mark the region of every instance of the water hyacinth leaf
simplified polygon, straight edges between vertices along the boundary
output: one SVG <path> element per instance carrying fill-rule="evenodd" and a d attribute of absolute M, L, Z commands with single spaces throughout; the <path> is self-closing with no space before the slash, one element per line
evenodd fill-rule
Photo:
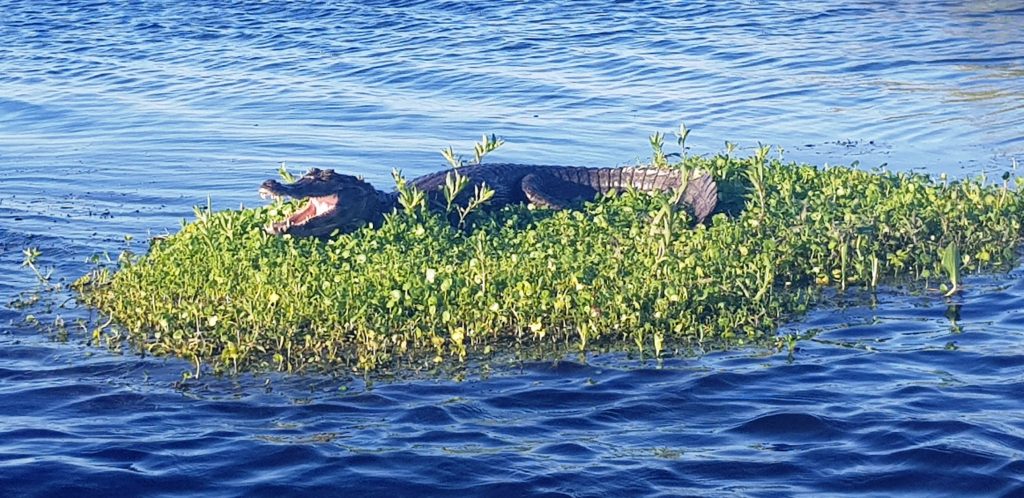
<path fill-rule="evenodd" d="M 600 349 L 664 356 L 676 351 L 755 346 L 795 350 L 790 341 L 775 337 L 776 326 L 798 316 L 825 295 L 820 286 L 876 289 L 891 283 L 926 286 L 928 277 L 947 276 L 951 293 L 963 287 L 963 271 L 1003 271 L 1015 264 L 1021 238 L 1024 201 L 1012 182 L 988 186 L 974 180 L 935 182 L 922 175 L 781 163 L 762 145 L 751 158 L 734 157 L 731 143 L 723 155 L 684 157 L 667 167 L 710 171 L 718 183 L 722 210 L 698 227 L 667 197 L 628 192 L 555 212 L 518 205 L 483 210 L 493 195 L 491 187 L 479 186 L 444 213 L 444 204 L 433 211 L 396 171 L 394 175 L 401 208 L 387 215 L 382 225 L 333 236 L 326 240 L 267 236 L 261 229 L 271 218 L 299 210 L 299 203 L 287 202 L 254 209 L 215 211 L 209 205 L 196 208 L 196 220 L 150 246 L 147 254 L 95 260 L 98 268 L 75 283 L 81 301 L 98 309 L 112 321 L 98 328 L 95 340 L 125 338 L 151 354 L 176 355 L 193 363 L 190 377 L 206 370 L 225 372 L 250 370 L 371 372 L 436 371 L 436 366 L 504 355 L 536 355 L 547 358 Z M 492 150 L 499 138 L 485 135 L 479 151 Z"/>

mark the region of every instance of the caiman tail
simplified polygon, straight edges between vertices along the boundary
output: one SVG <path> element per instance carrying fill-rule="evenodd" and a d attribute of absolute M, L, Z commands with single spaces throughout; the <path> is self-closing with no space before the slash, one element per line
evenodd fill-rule
<path fill-rule="evenodd" d="M 592 189 L 600 193 L 620 193 L 630 188 L 644 192 L 670 193 L 679 189 L 684 189 L 678 203 L 689 208 L 698 222 L 702 222 L 711 214 L 718 202 L 718 193 L 717 184 L 707 172 L 644 167 L 595 168 L 556 167 L 544 172 L 565 182 Z M 529 198 L 528 184 L 530 179 L 524 179 L 524 188 Z"/>

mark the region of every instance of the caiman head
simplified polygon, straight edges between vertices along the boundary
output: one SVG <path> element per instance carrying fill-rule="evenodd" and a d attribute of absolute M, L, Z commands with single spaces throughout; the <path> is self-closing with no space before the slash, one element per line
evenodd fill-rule
<path fill-rule="evenodd" d="M 379 222 L 383 212 L 379 192 L 371 185 L 358 177 L 339 174 L 330 169 L 322 170 L 314 168 L 293 183 L 283 184 L 275 180 L 267 180 L 260 186 L 259 193 L 263 198 L 272 197 L 277 198 L 285 196 L 297 199 L 308 199 L 304 206 L 285 220 L 271 223 L 265 230 L 272 235 L 290 234 L 295 237 L 307 237 L 311 236 L 326 237 L 336 230 L 351 232 L 370 222 Z"/>

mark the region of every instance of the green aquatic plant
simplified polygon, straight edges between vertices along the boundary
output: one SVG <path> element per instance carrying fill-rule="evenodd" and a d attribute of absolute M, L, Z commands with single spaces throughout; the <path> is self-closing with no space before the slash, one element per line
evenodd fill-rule
<path fill-rule="evenodd" d="M 501 147 L 505 143 L 503 139 L 499 138 L 494 134 L 482 136 L 481 140 L 474 145 L 474 160 L 473 164 L 481 164 L 485 156 Z M 449 146 L 441 150 L 441 154 L 453 169 L 457 169 L 465 165 L 465 162 L 461 155 L 456 154 L 453 147 Z"/>
<path fill-rule="evenodd" d="M 517 205 L 486 211 L 486 192 L 475 192 L 476 205 L 453 202 L 465 187 L 455 172 L 446 185 L 447 212 L 429 210 L 422 196 L 395 175 L 403 209 L 387 215 L 383 225 L 321 240 L 269 236 L 260 228 L 297 207 L 295 203 L 277 203 L 262 208 L 214 212 L 211 208 L 196 209 L 196 220 L 166 239 L 154 240 L 147 253 L 92 272 L 75 283 L 81 301 L 98 309 L 111 321 L 102 334 L 126 339 L 146 353 L 178 356 L 192 361 L 198 372 L 244 370 L 394 372 L 422 370 L 500 355 L 557 357 L 568 352 L 623 351 L 654 357 L 753 344 L 794 351 L 795 336 L 776 337 L 777 325 L 800 316 L 827 288 L 875 290 L 879 285 L 911 283 L 926 290 L 933 280 L 950 279 L 950 293 L 963 287 L 961 272 L 1006 270 L 1016 262 L 1024 200 L 1008 179 L 996 186 L 977 180 L 935 182 L 925 175 L 782 163 L 761 146 L 750 158 L 735 158 L 732 147 L 723 155 L 681 158 L 673 165 L 660 149 L 663 135 L 651 139 L 656 163 L 711 172 L 719 183 L 722 211 L 705 224 L 694 226 L 685 212 L 672 209 L 672 198 L 630 192 L 602 198 L 574 210 L 552 211 Z"/>
<path fill-rule="evenodd" d="M 39 282 L 44 284 L 50 281 L 52 270 L 44 275 L 36 265 L 36 263 L 41 253 L 37 248 L 31 247 L 22 251 L 25 257 L 21 266 L 30 268 L 33 272 Z"/>
<path fill-rule="evenodd" d="M 958 248 L 955 242 L 950 242 L 940 253 L 942 268 L 948 276 L 951 284 L 947 290 L 946 295 L 948 297 L 956 293 L 960 290 L 960 268 L 961 256 Z"/>
<path fill-rule="evenodd" d="M 678 147 L 680 148 L 681 154 L 685 155 L 686 149 L 686 141 L 688 137 L 692 130 L 686 127 L 685 123 L 680 123 L 679 129 L 676 134 Z"/>

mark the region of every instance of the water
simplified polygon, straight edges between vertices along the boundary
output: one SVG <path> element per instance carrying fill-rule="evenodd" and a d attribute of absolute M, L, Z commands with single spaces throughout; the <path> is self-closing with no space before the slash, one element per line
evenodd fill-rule
<path fill-rule="evenodd" d="M 86 272 L 88 255 L 124 248 L 124 238 L 171 232 L 210 196 L 218 209 L 258 203 L 255 188 L 284 161 L 294 168 L 325 166 L 362 174 L 383 187 L 395 166 L 411 176 L 441 167 L 439 149 L 450 144 L 466 153 L 481 133 L 497 133 L 510 141 L 493 160 L 591 165 L 627 164 L 648 156 L 647 134 L 691 126 L 690 153 L 719 152 L 727 139 L 749 152 L 759 141 L 784 146 L 786 158 L 821 164 L 849 163 L 954 175 L 1001 174 L 1024 157 L 1024 7 L 1021 1 L 927 2 L 695 2 L 658 4 L 437 2 L 234 5 L 214 2 L 7 2 L 0 3 L 0 303 L 32 289 L 34 277 L 20 265 L 25 247 L 41 249 L 40 264 L 69 279 Z M 974 277 L 966 293 L 950 304 L 938 296 L 883 292 L 875 305 L 855 302 L 824 307 L 785 330 L 817 333 L 793 355 L 741 350 L 655 364 L 613 355 L 578 361 L 499 367 L 487 378 L 409 380 L 368 386 L 358 380 L 291 376 L 208 378 L 178 387 L 185 361 L 136 357 L 89 346 L 73 325 L 68 341 L 55 341 L 22 324 L 24 312 L 0 306 L 0 496 L 163 495 L 537 495 L 560 496 L 710 495 L 1023 495 L 1024 441 L 1024 276 Z"/>

